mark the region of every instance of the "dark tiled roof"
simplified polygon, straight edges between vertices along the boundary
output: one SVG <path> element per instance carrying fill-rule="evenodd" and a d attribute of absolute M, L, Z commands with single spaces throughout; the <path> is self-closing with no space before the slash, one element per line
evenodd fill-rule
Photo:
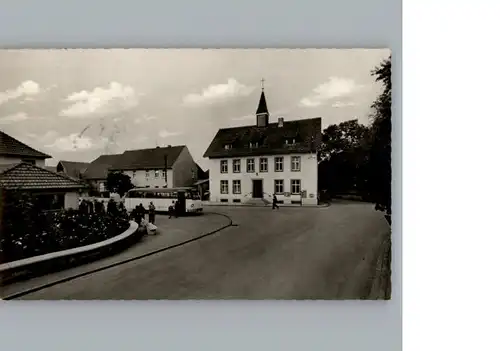
<path fill-rule="evenodd" d="M 111 166 L 115 164 L 122 155 L 123 154 L 113 154 L 109 155 L 102 155 L 90 163 L 87 168 L 83 174 L 83 178 L 88 179 L 106 179 L 107 177 L 108 171 Z"/>
<path fill-rule="evenodd" d="M 0 175 L 0 187 L 10 190 L 16 190 L 14 189 L 25 190 L 59 189 L 75 189 L 84 188 L 83 184 L 63 174 L 59 174 L 38 166 L 26 163 L 19 163 L 3 171 Z"/>
<path fill-rule="evenodd" d="M 134 150 L 125 151 L 117 160 L 118 161 L 109 168 L 112 170 L 124 170 L 165 168 L 165 154 L 167 157 L 167 168 L 171 168 L 185 147 L 185 145 L 179 145 L 181 146 L 159 147 L 150 149 Z"/>
<path fill-rule="evenodd" d="M 90 164 L 90 163 L 83 162 L 63 161 L 61 160 L 59 163 L 63 168 L 66 174 L 71 177 L 76 179 L 80 179 L 80 177 L 85 171 Z"/>
<path fill-rule="evenodd" d="M 43 159 L 50 158 L 52 157 L 34 149 L 14 138 L 1 131 L 0 132 L 0 155 L 17 156 L 22 157 L 39 158 Z"/>
<path fill-rule="evenodd" d="M 18 163 L 6 164 L 0 164 L 0 174 L 19 164 L 21 162 L 16 162 Z"/>
<path fill-rule="evenodd" d="M 199 180 L 208 179 L 208 171 L 209 170 L 205 171 L 197 164 L 196 163 L 197 167 L 197 176 Z"/>
<path fill-rule="evenodd" d="M 57 167 L 55 166 L 45 166 L 44 168 L 53 172 L 57 172 Z"/>
<path fill-rule="evenodd" d="M 266 127 L 248 126 L 220 129 L 206 151 L 203 157 L 216 158 L 281 154 L 300 153 L 317 152 L 321 143 L 321 118 L 306 119 L 289 121 L 284 121 L 283 126 L 279 128 L 278 123 L 271 123 Z M 259 147 L 254 148 L 250 148 L 250 142 L 254 143 L 258 141 Z M 295 144 L 286 144 L 286 140 L 290 140 L 295 138 Z M 231 149 L 225 149 L 226 144 L 232 144 Z"/>

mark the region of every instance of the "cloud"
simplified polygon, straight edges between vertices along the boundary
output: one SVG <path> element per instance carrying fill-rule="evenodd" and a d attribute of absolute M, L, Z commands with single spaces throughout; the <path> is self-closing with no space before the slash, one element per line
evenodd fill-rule
<path fill-rule="evenodd" d="M 142 135 L 137 137 L 132 140 L 136 143 L 141 143 L 146 141 L 150 139 L 147 137 L 148 136 Z"/>
<path fill-rule="evenodd" d="M 19 113 L 12 114 L 4 117 L 0 117 L 0 124 L 8 124 L 23 121 L 28 119 L 28 118 L 27 114 L 23 112 L 19 112 Z"/>
<path fill-rule="evenodd" d="M 156 116 L 146 115 L 143 116 L 138 118 L 137 117 L 134 121 L 135 124 L 140 124 L 144 122 L 153 121 L 151 120 L 156 120 L 157 118 Z"/>
<path fill-rule="evenodd" d="M 337 108 L 349 107 L 357 105 L 353 102 L 345 102 L 337 101 L 332 104 L 332 107 Z"/>
<path fill-rule="evenodd" d="M 240 83 L 234 78 L 229 78 L 226 84 L 216 84 L 210 85 L 206 88 L 202 90 L 202 92 L 198 94 L 194 94 L 194 93 L 186 95 L 183 99 L 184 104 L 190 105 L 209 104 L 215 103 L 230 98 L 245 96 L 250 95 L 253 91 L 255 87 L 250 87 Z"/>
<path fill-rule="evenodd" d="M 237 121 L 241 121 L 253 119 L 257 118 L 254 116 L 256 115 L 249 114 L 247 115 L 246 115 L 238 117 L 232 118 L 232 120 Z"/>
<path fill-rule="evenodd" d="M 171 132 L 164 129 L 157 134 L 162 138 L 165 138 L 175 136 L 177 136 L 181 134 L 180 132 Z"/>
<path fill-rule="evenodd" d="M 80 136 L 80 133 L 73 133 L 69 135 L 57 138 L 54 142 L 49 144 L 45 145 L 45 147 L 56 149 L 60 151 L 81 151 L 101 148 L 111 141 L 107 138 L 101 138 L 96 141 L 89 137 L 85 136 Z"/>
<path fill-rule="evenodd" d="M 40 136 L 37 136 L 37 138 L 46 143 L 51 141 L 54 140 L 59 135 L 57 131 L 51 130 L 49 130 L 44 134 Z"/>
<path fill-rule="evenodd" d="M 21 83 L 17 88 L 8 90 L 0 93 L 0 105 L 9 101 L 12 100 L 24 97 L 25 98 L 29 98 L 40 93 L 41 91 L 39 84 L 30 80 L 28 80 Z"/>
<path fill-rule="evenodd" d="M 315 88 L 313 90 L 311 94 L 300 101 L 299 105 L 303 107 L 315 107 L 323 105 L 332 99 L 349 95 L 357 90 L 362 87 L 356 83 L 353 79 L 349 79 L 337 77 L 330 77 L 328 81 L 319 85 Z"/>
<path fill-rule="evenodd" d="M 33 133 L 26 133 L 27 136 L 32 139 L 36 139 L 44 142 L 48 142 L 55 139 L 54 138 L 59 134 L 56 131 L 52 130 L 48 131 L 45 134 L 41 135 Z"/>
<path fill-rule="evenodd" d="M 60 112 L 61 116 L 80 118 L 117 112 L 128 110 L 138 105 L 138 95 L 132 87 L 115 82 L 111 82 L 107 88 L 97 87 L 91 91 L 82 90 L 82 91 L 70 94 L 66 99 L 67 102 L 71 102 L 71 105 Z"/>

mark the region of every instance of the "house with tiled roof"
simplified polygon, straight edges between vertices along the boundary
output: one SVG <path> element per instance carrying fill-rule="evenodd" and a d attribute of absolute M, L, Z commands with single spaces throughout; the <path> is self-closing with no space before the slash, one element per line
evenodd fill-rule
<path fill-rule="evenodd" d="M 86 170 L 90 163 L 84 162 L 66 161 L 62 160 L 60 161 L 59 161 L 56 167 L 56 171 L 60 173 L 63 173 L 75 179 L 82 179 L 82 175 Z"/>
<path fill-rule="evenodd" d="M 78 200 L 80 193 L 86 187 L 83 183 L 73 179 L 63 174 L 59 174 L 42 167 L 29 163 L 20 162 L 12 164 L 0 164 L 0 188 L 1 196 L 8 195 L 9 192 L 28 192 L 39 200 L 40 210 L 56 210 L 66 208 L 78 208 Z"/>
<path fill-rule="evenodd" d="M 183 145 L 175 146 L 159 147 L 147 149 L 128 150 L 121 154 L 109 155 L 102 155 L 90 163 L 81 177 L 89 182 L 93 188 L 104 196 L 109 195 L 105 185 L 108 173 L 113 171 L 122 172 L 130 176 L 131 180 L 135 187 L 148 187 L 155 188 L 192 186 L 198 179 L 198 166 L 192 157 L 187 146 Z"/>
<path fill-rule="evenodd" d="M 256 123 L 252 125 L 219 129 L 203 156 L 209 159 L 209 177 L 210 202 L 234 204 L 245 203 L 268 204 L 275 193 L 280 203 L 311 205 L 317 204 L 318 194 L 318 162 L 317 155 L 321 142 L 321 118 L 314 118 L 285 121 L 281 116 L 274 122 L 270 122 L 270 116 L 267 106 L 266 98 L 263 88 L 256 112 Z"/>
<path fill-rule="evenodd" d="M 2 131 L 0 131 L 0 164 L 11 164 L 23 162 L 38 165 L 36 166 L 44 167 L 46 158 L 47 159 L 52 157 L 42 152 L 38 151 L 5 133 Z"/>
<path fill-rule="evenodd" d="M 110 195 L 106 188 L 106 181 L 109 170 L 112 166 L 118 162 L 119 157 L 121 157 L 121 154 L 109 154 L 107 155 L 102 155 L 97 158 L 89 163 L 82 175 L 82 178 L 89 184 L 91 191 L 97 195 L 106 197 Z"/>
<path fill-rule="evenodd" d="M 77 208 L 79 194 L 85 188 L 84 184 L 66 175 L 57 173 L 48 169 L 45 165 L 45 159 L 51 158 L 51 156 L 39 151 L 0 131 L 0 191 L 2 196 L 6 193 L 15 191 L 28 192 L 38 198 L 40 201 L 41 210 L 49 210 L 65 208 Z"/>
<path fill-rule="evenodd" d="M 149 187 L 153 188 L 172 187 L 183 187 L 193 185 L 198 179 L 198 166 L 192 157 L 186 145 L 171 146 L 134 150 L 127 150 L 117 158 L 115 163 L 108 169 L 111 171 L 121 171 L 130 176 L 135 187 Z"/>

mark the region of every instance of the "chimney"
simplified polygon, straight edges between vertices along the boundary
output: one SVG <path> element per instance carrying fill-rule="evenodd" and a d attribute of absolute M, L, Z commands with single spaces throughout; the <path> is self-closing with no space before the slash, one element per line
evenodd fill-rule
<path fill-rule="evenodd" d="M 284 119 L 283 117 L 279 117 L 278 120 L 278 127 L 281 127 L 279 128 L 283 127 Z"/>

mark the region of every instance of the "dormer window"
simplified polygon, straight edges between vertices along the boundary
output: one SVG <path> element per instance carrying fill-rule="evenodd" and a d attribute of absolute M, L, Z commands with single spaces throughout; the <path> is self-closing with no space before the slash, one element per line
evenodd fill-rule
<path fill-rule="evenodd" d="M 291 139 L 286 139 L 285 141 L 286 145 L 294 145 L 296 143 L 296 139 L 294 138 L 289 138 Z"/>
<path fill-rule="evenodd" d="M 250 148 L 257 148 L 259 147 L 259 143 L 257 142 L 250 142 Z"/>
<path fill-rule="evenodd" d="M 228 150 L 232 149 L 232 145 L 230 144 L 225 144 L 224 148 L 226 149 L 224 150 Z"/>

